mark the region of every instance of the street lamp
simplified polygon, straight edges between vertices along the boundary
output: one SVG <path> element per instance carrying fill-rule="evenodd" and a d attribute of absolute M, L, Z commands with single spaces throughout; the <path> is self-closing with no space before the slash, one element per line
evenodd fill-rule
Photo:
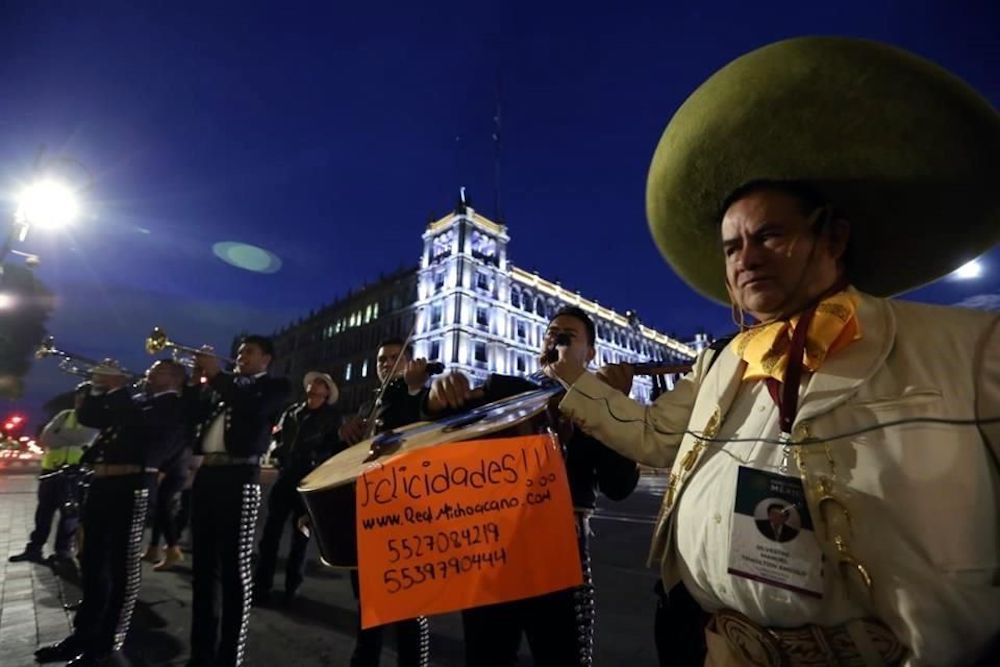
<path fill-rule="evenodd" d="M 51 178 L 45 178 L 30 185 L 23 190 L 18 199 L 18 207 L 15 217 L 15 223 L 26 228 L 32 225 L 44 228 L 59 229 L 72 224 L 79 212 L 79 208 L 75 192 L 68 185 Z"/>
<path fill-rule="evenodd" d="M 24 242 L 31 228 L 58 229 L 71 225 L 81 212 L 77 194 L 90 185 L 90 174 L 82 163 L 67 157 L 53 157 L 43 161 L 41 153 L 36 163 L 36 179 L 17 195 L 17 207 L 12 220 L 10 229 L 0 250 L 0 262 L 11 253 L 22 255 L 28 260 L 29 267 L 38 263 L 38 257 L 13 251 L 13 244 Z"/>
<path fill-rule="evenodd" d="M 983 264 L 975 258 L 960 267 L 953 272 L 954 277 L 959 280 L 970 280 L 978 278 L 983 274 Z"/>
<path fill-rule="evenodd" d="M 11 228 L 0 251 L 0 262 L 10 253 L 14 242 L 24 242 L 31 227 L 58 229 L 72 224 L 80 212 L 75 190 L 52 177 L 43 178 L 28 186 L 20 193 Z"/>

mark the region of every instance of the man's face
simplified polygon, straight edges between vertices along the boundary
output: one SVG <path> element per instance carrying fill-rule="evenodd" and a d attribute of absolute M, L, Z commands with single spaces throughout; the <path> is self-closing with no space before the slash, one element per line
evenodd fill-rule
<path fill-rule="evenodd" d="M 578 318 L 568 315 L 560 315 L 550 322 L 546 331 L 541 355 L 544 359 L 546 353 L 556 347 L 556 337 L 563 333 L 569 339 L 570 344 L 566 349 L 567 356 L 585 366 L 595 357 L 595 349 L 588 343 L 586 327 Z"/>
<path fill-rule="evenodd" d="M 780 526 L 786 523 L 787 518 L 784 512 L 777 508 L 772 508 L 768 510 L 769 522 L 776 527 Z"/>
<path fill-rule="evenodd" d="M 380 382 L 384 382 L 396 364 L 398 358 L 404 349 L 401 345 L 386 345 L 379 348 L 377 355 L 377 374 Z M 397 374 L 401 374 L 405 367 L 405 362 L 409 360 L 404 357 L 396 367 Z"/>
<path fill-rule="evenodd" d="M 152 394 L 179 388 L 179 384 L 175 374 L 169 366 L 161 361 L 157 361 L 146 371 L 146 379 L 147 391 Z"/>
<path fill-rule="evenodd" d="M 839 275 L 838 261 L 846 244 L 846 230 L 839 231 L 836 242 L 828 232 L 818 235 L 811 229 L 813 221 L 803 214 L 796 199 L 788 194 L 764 190 L 749 194 L 733 203 L 726 212 L 721 225 L 722 242 L 728 283 L 735 303 L 759 321 L 764 322 L 800 312 L 808 303 L 833 286 Z"/>
<path fill-rule="evenodd" d="M 242 343 L 239 348 L 236 359 L 236 364 L 238 372 L 243 375 L 254 375 L 266 371 L 271 359 L 270 355 L 265 354 L 261 348 L 255 343 Z"/>
<path fill-rule="evenodd" d="M 316 409 L 326 403 L 330 393 L 329 389 L 325 382 L 318 380 L 313 380 L 308 386 L 306 394 L 307 405 L 309 409 Z"/>

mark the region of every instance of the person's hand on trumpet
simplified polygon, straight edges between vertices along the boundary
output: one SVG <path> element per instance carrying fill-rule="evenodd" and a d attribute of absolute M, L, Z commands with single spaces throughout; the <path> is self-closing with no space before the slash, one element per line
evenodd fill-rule
<path fill-rule="evenodd" d="M 211 346 L 205 345 L 200 348 L 201 352 L 195 355 L 195 368 L 200 370 L 201 375 L 210 381 L 221 372 L 221 361 L 219 357 L 214 355 L 214 350 Z"/>

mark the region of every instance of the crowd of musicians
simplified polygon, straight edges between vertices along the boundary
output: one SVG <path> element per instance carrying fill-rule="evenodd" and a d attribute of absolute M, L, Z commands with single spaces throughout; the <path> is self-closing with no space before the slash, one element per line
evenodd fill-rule
<path fill-rule="evenodd" d="M 59 480 L 63 493 L 74 493 L 57 472 L 60 464 L 83 463 L 91 473 L 82 509 L 83 545 L 79 559 L 83 593 L 69 638 L 36 651 L 38 662 L 66 661 L 73 666 L 119 663 L 139 590 L 142 558 L 154 563 L 153 570 L 166 571 L 184 560 L 179 535 L 190 520 L 193 580 L 190 665 L 238 665 L 244 662 L 252 606 L 271 603 L 281 538 L 287 527 L 291 537 L 283 581 L 285 602 L 293 600 L 303 582 L 309 522 L 297 489 L 303 478 L 326 459 L 371 435 L 521 393 L 550 379 L 492 375 L 474 398 L 458 394 L 457 386 L 468 387 L 468 380 L 456 372 L 432 392 L 427 361 L 412 358 L 412 348 L 399 338 L 383 341 L 375 351 L 379 387 L 354 415 L 342 415 L 337 406 L 338 386 L 328 374 L 313 370 L 303 378 L 304 400 L 289 404 L 290 382 L 267 373 L 274 354 L 270 339 L 251 335 L 241 341 L 232 372 L 221 370 L 219 357 L 209 353 L 195 355 L 192 373 L 175 359 L 159 359 L 147 370 L 142 394 L 134 393 L 129 377 L 110 359 L 94 367 L 91 381 L 77 387 L 75 409 L 58 414 L 43 432 L 41 443 L 65 458 L 46 462 L 42 478 Z M 640 478 L 636 464 L 557 418 L 577 523 L 578 544 L 584 569 L 583 586 L 525 600 L 462 611 L 468 665 L 515 665 L 523 635 L 539 665 L 590 664 L 593 652 L 594 596 L 590 571 L 588 518 L 600 493 L 614 500 L 629 496 Z M 359 607 L 352 666 L 378 666 L 386 629 L 394 635 L 400 665 L 429 665 L 430 656 L 429 622 L 424 616 L 394 623 L 389 627 L 361 628 Z M 594 356 L 595 328 L 588 314 L 571 306 L 557 313 L 549 324 L 541 357 L 554 360 L 556 347 L 586 363 Z M 40 561 L 55 509 L 65 500 L 44 481 L 39 488 L 38 526 L 25 550 L 11 559 Z M 278 470 L 267 499 L 267 512 L 256 551 L 253 545 L 261 496 L 260 474 L 265 455 Z M 61 520 L 54 557 L 61 562 L 73 557 L 72 518 Z M 355 599 L 361 599 L 356 568 L 349 574 Z M 143 534 L 148 522 L 152 527 L 152 539 L 143 554 Z M 75 434 L 74 444 L 59 444 L 55 436 L 65 440 Z"/>
<path fill-rule="evenodd" d="M 621 363 L 594 369 L 594 325 L 585 312 L 570 306 L 552 317 L 539 353 L 541 372 L 526 379 L 493 375 L 479 388 L 455 371 L 430 379 L 426 362 L 413 358 L 404 341 L 386 341 L 377 349 L 379 377 L 386 389 L 355 417 L 336 414 L 337 385 L 319 371 L 304 377 L 305 400 L 288 407 L 290 383 L 267 373 L 274 354 L 268 338 L 245 337 L 231 372 L 213 354 L 197 354 L 194 376 L 169 358 L 149 368 L 144 395 L 133 396 L 122 373 L 102 363 L 78 394 L 77 409 L 54 419 L 43 439 L 54 451 L 39 489 L 38 523 L 23 558 L 39 558 L 65 487 L 51 469 L 79 458 L 93 471 L 83 508 L 82 597 L 71 637 L 37 652 L 38 661 L 89 665 L 121 657 L 140 583 L 143 532 L 158 477 L 163 476 L 154 513 L 160 528 L 151 552 L 166 567 L 184 557 L 176 549 L 180 523 L 173 498 L 185 485 L 191 456 L 201 459 L 190 488 L 193 589 L 190 665 L 228 665 L 244 663 L 253 604 L 271 596 L 281 532 L 294 530 L 284 581 L 288 597 L 301 585 L 306 540 L 297 483 L 326 457 L 382 431 L 437 418 L 539 386 L 552 388 L 548 427 L 559 434 L 574 507 L 584 583 L 570 590 L 462 611 L 467 666 L 515 665 L 522 638 L 540 667 L 591 665 L 594 653 L 594 582 L 590 575 L 588 518 L 600 493 L 613 501 L 630 495 L 638 480 L 637 464 L 669 470 L 648 560 L 660 572 L 655 641 L 663 664 L 766 667 L 1000 665 L 1000 313 L 908 303 L 888 297 L 937 279 L 1000 241 L 1000 113 L 949 72 L 899 49 L 864 40 L 814 36 L 778 42 L 741 57 L 715 74 L 678 109 L 655 152 L 647 185 L 647 212 L 654 237 L 674 271 L 701 294 L 731 307 L 738 333 L 699 353 L 691 371 L 650 405 L 629 397 L 635 367 Z M 400 665 L 427 665 L 429 619 L 417 618 L 358 632 L 352 665 L 376 665 L 386 630 L 395 636 Z M 254 570 L 254 539 L 261 496 L 260 462 L 274 438 L 278 468 Z M 58 528 L 57 559 L 72 556 L 72 516 Z M 97 429 L 92 444 L 80 454 L 87 428 Z"/>

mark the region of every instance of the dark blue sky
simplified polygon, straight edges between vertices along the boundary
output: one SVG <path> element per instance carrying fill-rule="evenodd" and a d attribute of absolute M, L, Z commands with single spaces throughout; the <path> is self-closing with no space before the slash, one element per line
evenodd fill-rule
<path fill-rule="evenodd" d="M 777 39 L 804 34 L 856 35 L 888 41 L 936 61 L 964 78 L 996 104 L 1000 98 L 1000 22 L 995 2 L 770 3 L 653 3 L 507 2 L 288 3 L 265 11 L 240 3 L 3 3 L 0 13 L 0 190 L 5 215 L 14 209 L 10 196 L 29 174 L 40 145 L 85 163 L 94 176 L 87 218 L 61 238 L 34 234 L 24 249 L 44 256 L 39 273 L 60 298 L 49 327 L 60 346 L 92 355 L 114 354 L 136 370 L 148 363 L 140 342 L 156 322 L 180 341 L 225 346 L 234 330 L 269 330 L 387 271 L 418 261 L 424 224 L 453 208 L 459 185 L 467 185 L 474 207 L 494 216 L 492 125 L 499 77 L 503 103 L 502 210 L 512 238 L 511 259 L 619 310 L 634 309 L 651 325 L 686 336 L 702 327 L 718 335 L 728 330 L 728 312 L 693 294 L 665 266 L 649 238 L 644 215 L 645 175 L 653 149 L 671 113 L 702 80 L 737 55 Z M 283 269 L 269 276 L 240 271 L 214 258 L 210 247 L 217 241 L 241 241 L 265 247 L 281 257 Z M 1000 301 L 1000 252 L 992 251 L 985 279 L 967 282 L 943 281 L 913 298 L 952 304 L 983 293 Z M 30 374 L 25 408 L 69 384 L 49 363 Z"/>

